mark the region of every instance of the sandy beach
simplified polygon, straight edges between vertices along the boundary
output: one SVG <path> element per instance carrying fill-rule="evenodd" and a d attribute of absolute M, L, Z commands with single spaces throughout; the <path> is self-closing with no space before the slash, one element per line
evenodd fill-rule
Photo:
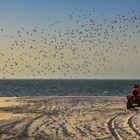
<path fill-rule="evenodd" d="M 125 106 L 126 102 L 126 97 L 16 97 L 2 97 L 0 100 L 0 139 L 3 140 L 38 140 L 114 140 L 122 140 L 127 139 L 131 140 L 140 139 L 140 113 L 139 109 L 128 111 Z"/>

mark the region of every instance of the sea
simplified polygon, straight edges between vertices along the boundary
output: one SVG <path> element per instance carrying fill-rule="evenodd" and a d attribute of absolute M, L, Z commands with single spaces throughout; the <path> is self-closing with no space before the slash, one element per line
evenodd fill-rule
<path fill-rule="evenodd" d="M 15 80 L 0 80 L 0 96 L 2 97 L 17 96 L 127 96 L 131 90 L 134 83 L 135 84 L 140 84 L 140 80 L 87 80 L 83 79 L 77 80 L 73 79 L 73 80 L 56 79 L 46 80 L 41 80 L 43 79 L 37 80 L 17 80 L 13 79 Z"/>

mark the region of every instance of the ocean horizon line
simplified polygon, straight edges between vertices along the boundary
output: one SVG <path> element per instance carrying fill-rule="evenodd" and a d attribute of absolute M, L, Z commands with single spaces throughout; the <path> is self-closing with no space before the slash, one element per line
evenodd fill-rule
<path fill-rule="evenodd" d="M 2 81 L 6 80 L 4 81 L 9 80 L 140 80 L 140 77 L 139 79 L 133 78 L 135 79 L 131 78 L 121 78 L 123 79 L 119 78 L 102 78 L 104 79 L 98 78 L 95 79 L 91 78 L 6 78 L 4 79 L 0 79 L 0 81 Z"/>

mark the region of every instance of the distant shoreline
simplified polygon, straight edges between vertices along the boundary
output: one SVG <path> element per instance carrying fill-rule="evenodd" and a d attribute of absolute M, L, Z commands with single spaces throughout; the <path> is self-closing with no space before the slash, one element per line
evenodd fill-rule
<path fill-rule="evenodd" d="M 47 96 L 0 96 L 0 98 L 23 98 L 21 97 L 26 98 L 44 98 L 42 97 L 49 98 L 90 98 L 88 97 L 95 98 L 123 98 L 126 96 L 94 96 L 96 95 L 90 96 L 80 96 L 82 95 L 78 96 L 54 96 L 56 95 L 52 96 L 54 95 L 50 96 L 51 95 Z"/>

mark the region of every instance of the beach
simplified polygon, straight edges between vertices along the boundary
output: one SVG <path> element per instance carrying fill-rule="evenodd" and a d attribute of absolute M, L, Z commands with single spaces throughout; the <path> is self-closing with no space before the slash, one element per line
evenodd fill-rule
<path fill-rule="evenodd" d="M 132 140 L 140 138 L 140 113 L 139 108 L 132 110 L 126 110 L 126 97 L 98 96 L 67 96 L 41 96 L 39 97 L 0 97 L 0 139 L 3 140 L 36 140 L 92 140 L 96 139 L 101 140 L 111 140 L 115 139 L 122 140 L 127 139 Z"/>

